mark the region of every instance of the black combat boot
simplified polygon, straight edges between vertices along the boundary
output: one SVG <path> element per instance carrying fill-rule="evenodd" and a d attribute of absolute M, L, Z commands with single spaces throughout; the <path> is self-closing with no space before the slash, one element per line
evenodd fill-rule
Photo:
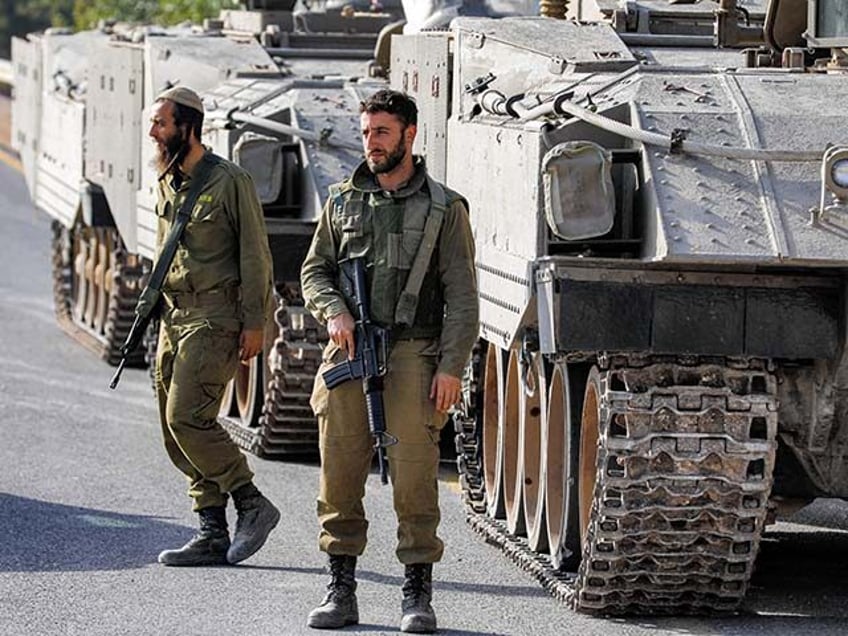
<path fill-rule="evenodd" d="M 401 631 L 413 633 L 434 633 L 437 628 L 435 613 L 431 605 L 432 593 L 432 563 L 405 565 L 405 579 L 402 589 L 403 593 Z"/>
<path fill-rule="evenodd" d="M 262 547 L 271 531 L 277 524 L 281 516 L 280 512 L 251 482 L 231 492 L 238 515 L 235 531 L 231 545 L 226 555 L 227 561 L 232 564 L 240 562 L 250 557 Z"/>
<path fill-rule="evenodd" d="M 221 506 L 203 508 L 198 512 L 200 520 L 200 528 L 198 532 L 189 542 L 179 549 L 165 550 L 158 555 L 158 562 L 168 566 L 189 566 L 222 565 L 227 564 L 227 552 L 230 546 L 225 507 Z"/>
<path fill-rule="evenodd" d="M 357 585 L 355 579 L 355 572 L 357 557 L 345 555 L 329 555 L 329 567 L 331 579 L 327 587 L 328 592 L 320 605 L 310 612 L 307 621 L 308 627 L 323 629 L 333 629 L 359 623 L 358 607 L 355 592 Z"/>

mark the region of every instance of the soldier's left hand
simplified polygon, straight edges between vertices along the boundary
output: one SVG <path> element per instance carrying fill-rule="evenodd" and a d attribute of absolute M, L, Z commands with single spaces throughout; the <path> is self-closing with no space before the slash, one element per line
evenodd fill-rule
<path fill-rule="evenodd" d="M 239 342 L 239 357 L 241 361 L 245 363 L 262 351 L 264 338 L 264 331 L 261 329 L 254 329 L 252 330 L 245 330 L 241 332 Z"/>
<path fill-rule="evenodd" d="M 431 386 L 430 399 L 435 400 L 435 407 L 437 412 L 445 413 L 459 401 L 461 389 L 461 379 L 448 374 L 439 372 L 434 377 Z"/>

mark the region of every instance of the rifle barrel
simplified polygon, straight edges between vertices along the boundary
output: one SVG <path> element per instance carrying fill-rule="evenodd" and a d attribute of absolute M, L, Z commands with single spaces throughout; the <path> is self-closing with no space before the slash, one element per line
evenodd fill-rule
<path fill-rule="evenodd" d="M 121 375 L 126 363 L 126 355 L 121 360 L 117 369 L 111 380 L 109 387 L 114 390 L 117 386 L 120 380 Z"/>

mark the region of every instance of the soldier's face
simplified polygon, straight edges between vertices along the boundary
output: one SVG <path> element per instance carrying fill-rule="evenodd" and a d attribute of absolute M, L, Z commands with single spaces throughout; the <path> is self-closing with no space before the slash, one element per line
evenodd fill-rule
<path fill-rule="evenodd" d="M 153 163 L 158 172 L 164 171 L 175 157 L 182 151 L 185 145 L 185 132 L 176 126 L 174 119 L 174 105 L 169 100 L 155 103 L 150 121 L 151 125 L 148 134 L 157 146 L 157 153 Z"/>
<path fill-rule="evenodd" d="M 411 156 L 411 149 L 415 134 L 415 125 L 404 126 L 399 118 L 393 114 L 383 112 L 371 113 L 363 112 L 361 116 L 361 126 L 363 147 L 367 163 L 371 171 L 376 174 L 391 172 L 407 158 Z"/>

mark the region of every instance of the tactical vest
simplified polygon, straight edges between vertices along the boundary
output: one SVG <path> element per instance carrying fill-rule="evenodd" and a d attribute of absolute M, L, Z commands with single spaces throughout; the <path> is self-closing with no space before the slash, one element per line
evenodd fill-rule
<path fill-rule="evenodd" d="M 403 200 L 403 225 L 401 233 L 389 233 L 384 267 L 408 272 L 403 289 L 396 301 L 393 327 L 400 327 L 406 337 L 428 337 L 438 335 L 441 329 L 444 307 L 437 267 L 438 259 L 434 259 L 439 233 L 447 206 L 445 189 L 428 175 L 426 179 L 429 193 L 423 188 Z M 336 249 L 340 259 L 364 256 L 372 249 L 372 216 L 374 209 L 365 202 L 371 193 L 354 188 L 349 180 L 330 188 L 330 195 L 333 201 L 333 224 L 341 240 Z M 339 288 L 350 308 L 354 306 L 351 291 L 340 281 Z M 371 253 L 370 266 L 379 267 Z"/>

